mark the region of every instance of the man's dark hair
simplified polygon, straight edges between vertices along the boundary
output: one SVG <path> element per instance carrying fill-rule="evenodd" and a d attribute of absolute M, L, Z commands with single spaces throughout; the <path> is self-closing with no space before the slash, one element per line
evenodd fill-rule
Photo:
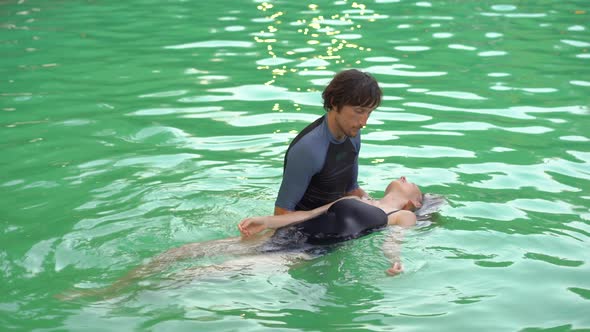
<path fill-rule="evenodd" d="M 345 105 L 368 107 L 375 108 L 379 106 L 381 102 L 382 92 L 375 78 L 369 74 L 355 69 L 342 71 L 335 75 L 332 80 L 322 93 L 323 102 L 323 106 L 326 111 L 330 111 L 333 107 L 338 111 Z"/>

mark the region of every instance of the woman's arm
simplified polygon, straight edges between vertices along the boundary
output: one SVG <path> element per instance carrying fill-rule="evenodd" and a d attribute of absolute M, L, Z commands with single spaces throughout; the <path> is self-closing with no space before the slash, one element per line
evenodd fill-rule
<path fill-rule="evenodd" d="M 267 229 L 274 229 L 286 226 L 300 223 L 315 217 L 327 211 L 331 205 L 340 200 L 345 199 L 359 199 L 358 197 L 352 196 L 347 196 L 333 202 L 309 211 L 295 211 L 291 213 L 280 215 L 255 217 L 247 218 L 241 221 L 238 225 L 239 230 L 243 236 L 248 237 Z"/>
<path fill-rule="evenodd" d="M 384 254 L 389 260 L 392 265 L 385 271 L 388 275 L 393 276 L 397 275 L 403 272 L 403 267 L 401 261 L 401 257 L 400 252 L 404 234 L 402 229 L 397 229 L 383 242 L 383 250 Z"/>
<path fill-rule="evenodd" d="M 403 268 L 400 255 L 401 244 L 403 240 L 403 229 L 397 229 L 391 237 L 384 242 L 383 247 L 384 254 L 390 261 L 392 265 L 386 271 L 387 275 L 394 276 L 403 272 Z M 391 215 L 388 219 L 388 225 L 396 225 L 404 228 L 408 228 L 416 225 L 417 218 L 413 212 L 406 210 L 402 210 Z"/>

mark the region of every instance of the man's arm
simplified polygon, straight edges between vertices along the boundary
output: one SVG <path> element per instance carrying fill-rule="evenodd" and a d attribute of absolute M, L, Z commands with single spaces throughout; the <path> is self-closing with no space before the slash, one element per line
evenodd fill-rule
<path fill-rule="evenodd" d="M 347 193 L 346 192 L 346 196 L 356 196 L 362 199 L 371 199 L 371 198 L 362 188 L 358 187 L 357 188 L 352 190 Z"/>
<path fill-rule="evenodd" d="M 275 203 L 275 209 L 274 214 L 279 215 L 295 211 L 295 207 L 305 193 L 313 175 L 321 169 L 322 165 L 321 153 L 320 153 L 310 145 L 300 140 L 298 143 L 291 147 L 287 153 L 282 182 Z"/>
<path fill-rule="evenodd" d="M 294 211 L 289 210 L 282 208 L 278 206 L 275 206 L 274 213 L 275 216 L 280 215 L 286 214 L 294 212 Z"/>

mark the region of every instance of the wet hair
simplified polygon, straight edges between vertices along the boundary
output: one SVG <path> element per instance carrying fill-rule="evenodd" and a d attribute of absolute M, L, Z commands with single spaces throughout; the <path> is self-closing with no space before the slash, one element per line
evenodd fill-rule
<path fill-rule="evenodd" d="M 339 110 L 345 105 L 366 107 L 375 108 L 381 104 L 382 92 L 375 78 L 369 74 L 355 69 L 342 71 L 335 75 L 332 80 L 324 90 L 322 94 L 323 102 L 323 106 L 326 111 L 334 109 Z"/>
<path fill-rule="evenodd" d="M 446 202 L 445 196 L 434 194 L 427 193 L 422 195 L 422 206 L 413 212 L 416 214 L 418 221 L 421 221 L 430 219 L 432 215 L 439 211 L 439 210 Z"/>

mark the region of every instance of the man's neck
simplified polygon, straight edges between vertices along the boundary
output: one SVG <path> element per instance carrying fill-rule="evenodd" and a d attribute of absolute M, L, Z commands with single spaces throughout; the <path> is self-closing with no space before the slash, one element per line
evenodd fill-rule
<path fill-rule="evenodd" d="M 336 122 L 336 114 L 337 110 L 332 110 L 327 112 L 326 119 L 328 128 L 330 132 L 335 139 L 339 141 L 343 140 L 346 137 L 342 131 L 337 127 Z"/>

